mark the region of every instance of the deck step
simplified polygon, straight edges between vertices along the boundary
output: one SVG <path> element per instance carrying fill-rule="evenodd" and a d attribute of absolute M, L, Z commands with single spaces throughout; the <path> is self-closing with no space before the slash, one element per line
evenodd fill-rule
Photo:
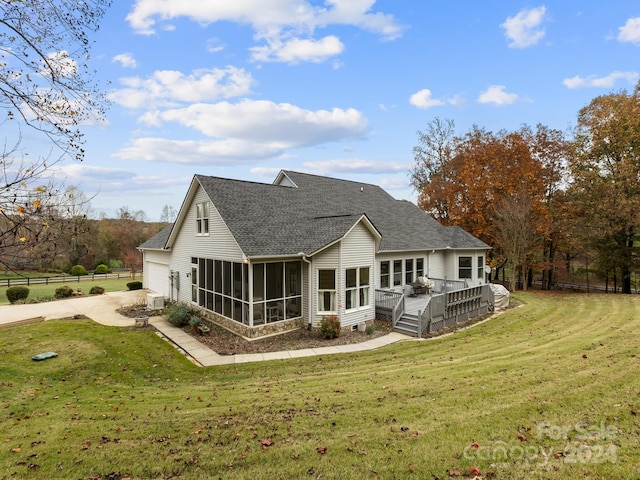
<path fill-rule="evenodd" d="M 394 327 L 393 330 L 400 333 L 411 336 L 417 337 L 418 333 L 418 318 L 416 315 L 404 314 L 398 321 Z"/>

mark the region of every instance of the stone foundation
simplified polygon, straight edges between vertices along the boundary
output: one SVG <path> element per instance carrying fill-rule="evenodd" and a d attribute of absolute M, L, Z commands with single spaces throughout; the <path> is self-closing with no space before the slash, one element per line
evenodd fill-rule
<path fill-rule="evenodd" d="M 260 326 L 250 327 L 210 311 L 206 310 L 200 310 L 200 314 L 202 318 L 210 321 L 215 324 L 232 332 L 247 338 L 254 339 L 270 335 L 285 333 L 306 326 L 306 321 L 302 317 L 294 319 L 265 324 Z"/>

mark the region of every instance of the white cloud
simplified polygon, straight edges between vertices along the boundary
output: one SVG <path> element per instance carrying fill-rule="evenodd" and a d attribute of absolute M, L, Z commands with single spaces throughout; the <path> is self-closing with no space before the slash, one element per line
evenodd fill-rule
<path fill-rule="evenodd" d="M 488 103 L 492 103 L 500 106 L 502 105 L 511 104 L 517 101 L 519 98 L 517 94 L 507 93 L 504 85 L 492 85 L 480 94 L 477 101 L 484 104 Z"/>
<path fill-rule="evenodd" d="M 130 68 L 134 69 L 137 67 L 137 63 L 135 59 L 131 53 L 124 53 L 116 55 L 112 58 L 112 62 L 119 63 L 126 68 Z"/>
<path fill-rule="evenodd" d="M 315 5 L 309 0 L 236 0 L 232 2 L 204 2 L 200 0 L 166 0 L 162 2 L 155 0 L 137 0 L 126 19 L 134 30 L 141 34 L 153 34 L 159 21 L 167 21 L 180 17 L 186 17 L 202 25 L 225 21 L 251 25 L 255 33 L 254 37 L 257 41 L 264 40 L 266 45 L 251 48 L 254 60 L 267 61 L 280 61 L 292 63 L 303 61 L 319 62 L 341 53 L 345 49 L 338 38 L 331 36 L 318 40 L 314 38 L 315 29 L 333 25 L 349 25 L 375 33 L 388 40 L 392 40 L 400 36 L 403 29 L 392 15 L 371 11 L 376 0 L 325 0 L 324 6 Z"/>
<path fill-rule="evenodd" d="M 625 25 L 619 28 L 618 40 L 622 42 L 627 42 L 635 44 L 640 46 L 640 17 L 636 17 L 634 18 L 629 18 L 625 24 Z"/>
<path fill-rule="evenodd" d="M 630 84 L 634 84 L 640 76 L 637 72 L 627 72 L 615 71 L 604 77 L 598 77 L 594 75 L 586 77 L 575 76 L 575 77 L 564 79 L 562 84 L 571 89 L 584 88 L 588 87 L 605 88 L 612 88 L 618 80 L 625 80 Z"/>
<path fill-rule="evenodd" d="M 214 104 L 197 103 L 184 108 L 167 110 L 159 113 L 155 119 L 167 122 L 176 122 L 183 126 L 195 129 L 209 137 L 226 138 L 226 137 L 248 139 L 261 142 L 277 142 L 286 147 L 296 147 L 314 145 L 325 142 L 356 138 L 364 134 L 368 126 L 366 118 L 356 109 L 339 109 L 310 111 L 288 103 L 277 104 L 270 101 L 257 101 L 246 99 L 237 103 L 221 102 Z"/>
<path fill-rule="evenodd" d="M 368 127 L 366 118 L 355 109 L 341 109 L 309 111 L 290 104 L 278 104 L 267 101 L 244 100 L 236 104 L 225 102 L 210 104 L 199 103 L 180 109 L 152 112 L 145 115 L 144 119 L 154 126 L 159 126 L 166 122 L 175 122 L 185 127 L 195 129 L 209 138 L 201 140 L 183 141 L 151 137 L 139 138 L 116 154 L 119 158 L 173 163 L 230 165 L 240 163 L 253 163 L 267 158 L 282 157 L 289 149 L 319 145 L 325 143 L 362 137 Z"/>
<path fill-rule="evenodd" d="M 252 60 L 260 62 L 283 62 L 293 64 L 303 62 L 310 62 L 319 63 L 339 54 L 344 50 L 344 46 L 340 40 L 333 35 L 325 37 L 318 41 L 310 39 L 306 39 L 294 38 L 284 42 L 279 39 L 271 40 L 267 40 L 268 46 L 252 47 Z"/>
<path fill-rule="evenodd" d="M 428 109 L 433 107 L 445 105 L 444 101 L 432 98 L 432 92 L 428 89 L 423 89 L 410 96 L 409 103 L 419 108 L 424 109 Z"/>
<path fill-rule="evenodd" d="M 236 165 L 240 163 L 255 163 L 263 159 L 275 157 L 284 151 L 286 146 L 275 142 L 265 143 L 235 139 L 215 140 L 175 140 L 164 138 L 145 137 L 134 140 L 131 144 L 117 152 L 115 156 L 122 159 L 152 162 L 171 163 L 189 165 Z"/>
<path fill-rule="evenodd" d="M 334 175 L 338 173 L 378 174 L 385 173 L 407 172 L 411 167 L 411 163 L 393 162 L 388 162 L 360 159 L 338 159 L 318 161 L 304 162 L 302 165 L 312 173 L 320 175 Z"/>
<path fill-rule="evenodd" d="M 500 25 L 505 31 L 505 35 L 509 40 L 509 47 L 514 48 L 525 48 L 536 44 L 545 36 L 545 30 L 539 26 L 545 20 L 546 6 L 542 6 L 535 8 L 521 10 L 516 16 L 507 18 L 505 22 Z"/>
<path fill-rule="evenodd" d="M 245 70 L 229 66 L 223 69 L 206 69 L 196 70 L 187 76 L 180 71 L 164 70 L 156 71 L 149 78 L 131 77 L 120 78 L 120 82 L 127 88 L 116 90 L 109 95 L 110 100 L 125 107 L 135 109 L 144 108 L 149 109 L 158 106 L 174 106 L 179 102 L 192 102 L 214 100 L 244 95 L 250 92 L 253 79 Z"/>

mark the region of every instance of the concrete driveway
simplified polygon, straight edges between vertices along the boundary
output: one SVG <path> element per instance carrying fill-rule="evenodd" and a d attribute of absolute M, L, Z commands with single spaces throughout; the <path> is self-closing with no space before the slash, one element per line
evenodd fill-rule
<path fill-rule="evenodd" d="M 115 311 L 122 306 L 142 303 L 146 304 L 147 290 L 133 290 L 135 291 L 112 292 L 100 295 L 76 297 L 48 302 L 18 305 L 0 305 L 0 325 L 24 321 L 30 319 L 42 317 L 46 320 L 58 318 L 72 317 L 76 315 L 85 315 L 100 324 L 114 326 L 132 326 L 134 322 L 133 318 L 124 317 Z"/>

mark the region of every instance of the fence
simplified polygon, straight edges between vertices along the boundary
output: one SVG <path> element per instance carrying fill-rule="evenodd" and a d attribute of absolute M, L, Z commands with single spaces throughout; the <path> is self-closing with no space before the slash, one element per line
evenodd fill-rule
<path fill-rule="evenodd" d="M 79 276 L 62 276 L 40 277 L 31 278 L 27 277 L 22 277 L 0 280 L 0 288 L 22 285 L 28 286 L 33 285 L 57 283 L 67 283 L 84 281 L 89 280 L 96 281 L 94 280 L 111 279 L 131 278 L 131 274 L 128 272 L 126 273 L 100 274 L 91 274 Z M 142 277 L 140 274 L 140 280 Z"/>

